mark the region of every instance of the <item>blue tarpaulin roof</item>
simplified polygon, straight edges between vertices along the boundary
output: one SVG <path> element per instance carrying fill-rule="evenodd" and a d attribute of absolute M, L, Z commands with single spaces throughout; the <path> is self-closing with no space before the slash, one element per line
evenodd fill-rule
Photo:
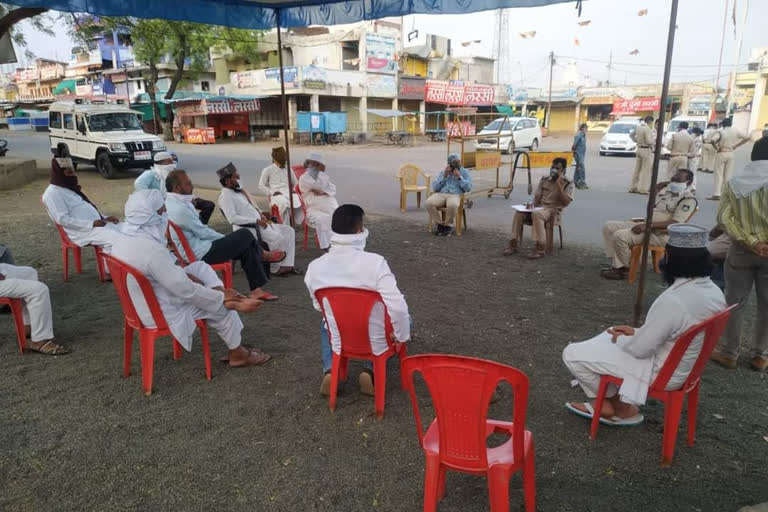
<path fill-rule="evenodd" d="M 44 7 L 60 11 L 81 12 L 105 16 L 128 16 L 189 21 L 233 27 L 257 29 L 267 29 L 276 27 L 276 16 L 279 11 L 281 27 L 300 27 L 312 25 L 333 25 L 412 14 L 460 14 L 504 8 L 533 7 L 569 2 L 580 6 L 582 0 L 351 0 L 282 0 L 260 1 L 238 0 L 10 0 L 10 4 L 26 7 Z"/>

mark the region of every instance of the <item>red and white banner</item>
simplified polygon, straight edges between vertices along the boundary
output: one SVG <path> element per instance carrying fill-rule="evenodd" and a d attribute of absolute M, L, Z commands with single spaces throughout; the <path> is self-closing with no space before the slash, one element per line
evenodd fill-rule
<path fill-rule="evenodd" d="M 495 90 L 493 86 L 487 85 L 464 85 L 460 83 L 454 83 L 442 81 L 431 80 L 427 80 L 425 90 L 425 101 L 435 103 L 439 103 L 449 105 L 474 105 L 478 106 L 485 105 L 493 105 L 495 94 Z"/>
<path fill-rule="evenodd" d="M 660 106 L 660 97 L 643 97 L 624 100 L 615 100 L 613 106 L 612 115 L 621 114 L 631 114 L 636 112 L 655 111 L 659 110 Z"/>

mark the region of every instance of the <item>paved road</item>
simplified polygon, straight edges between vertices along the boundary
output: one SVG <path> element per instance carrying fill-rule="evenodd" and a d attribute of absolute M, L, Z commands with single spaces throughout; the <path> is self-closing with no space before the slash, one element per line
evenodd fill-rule
<path fill-rule="evenodd" d="M 367 211 L 383 214 L 398 215 L 426 223 L 426 211 L 415 208 L 415 195 L 409 196 L 409 210 L 404 214 L 399 213 L 399 184 L 393 177 L 399 165 L 408 162 L 417 164 L 433 175 L 445 165 L 446 143 L 428 143 L 420 146 L 405 148 L 390 146 L 344 146 L 323 148 L 332 180 L 337 183 L 339 201 L 360 203 Z M 590 190 L 576 192 L 576 199 L 567 210 L 564 229 L 566 240 L 598 244 L 602 242 L 600 227 L 604 221 L 645 215 L 645 196 L 626 194 L 634 162 L 632 157 L 598 155 L 599 136 L 590 135 L 588 139 L 587 173 Z M 170 148 L 179 155 L 181 168 L 187 169 L 196 185 L 210 187 L 219 187 L 214 170 L 229 161 L 237 164 L 245 187 L 254 191 L 262 168 L 270 163 L 270 143 L 231 143 L 203 146 L 169 143 Z M 512 212 L 509 206 L 527 201 L 527 181 L 519 174 L 509 201 L 499 196 L 488 199 L 478 197 L 468 215 L 469 226 L 506 230 L 510 229 Z M 3 131 L 0 136 L 9 140 L 10 155 L 42 159 L 50 158 L 47 135 Z M 716 203 L 702 199 L 712 193 L 712 175 L 698 172 L 698 194 L 701 208 L 694 221 L 707 227 L 715 224 Z M 572 140 L 565 135 L 545 138 L 541 150 L 568 150 Z M 476 187 L 491 182 L 496 171 L 479 171 L 473 175 Z M 317 148 L 298 146 L 292 148 L 293 162 L 299 162 Z M 736 170 L 748 161 L 750 145 L 746 145 L 736 153 Z M 534 170 L 534 186 L 547 170 Z M 661 162 L 662 176 L 666 169 L 666 162 Z M 83 168 L 80 172 L 96 172 L 91 168 Z M 502 172 L 504 181 L 508 181 L 508 173 Z"/>

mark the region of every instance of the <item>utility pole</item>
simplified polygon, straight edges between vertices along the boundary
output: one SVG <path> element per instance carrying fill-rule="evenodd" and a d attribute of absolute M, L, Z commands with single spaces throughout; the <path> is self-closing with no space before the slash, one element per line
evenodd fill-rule
<path fill-rule="evenodd" d="M 610 87 L 611 74 L 612 68 L 612 50 L 609 54 L 609 59 L 607 67 L 608 71 L 608 75 L 606 83 L 606 87 Z"/>
<path fill-rule="evenodd" d="M 554 53 L 555 52 L 551 51 L 549 56 L 550 62 L 549 88 L 548 101 L 548 105 L 546 114 L 545 119 L 545 127 L 549 128 L 550 124 L 550 120 L 552 97 L 552 89 L 553 73 L 553 69 L 555 62 Z"/>
<path fill-rule="evenodd" d="M 729 0 L 725 0 L 725 10 L 721 40 L 721 44 L 716 77 L 714 84 L 714 88 L 710 108 L 709 120 L 710 122 L 716 117 L 716 102 L 718 93 L 723 53 L 725 36 L 726 34 L 729 5 Z"/>

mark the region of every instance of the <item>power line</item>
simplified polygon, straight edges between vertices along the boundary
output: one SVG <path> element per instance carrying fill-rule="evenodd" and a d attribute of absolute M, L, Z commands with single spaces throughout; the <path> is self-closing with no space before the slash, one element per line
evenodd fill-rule
<path fill-rule="evenodd" d="M 604 60 L 583 58 L 579 57 L 557 55 L 556 57 L 564 59 L 570 59 L 580 61 L 602 64 L 621 65 L 644 67 L 659 67 L 664 68 L 663 64 L 634 63 L 626 62 L 612 62 Z M 717 68 L 716 64 L 708 64 L 704 65 L 673 65 L 673 67 L 680 68 L 710 68 L 708 67 Z M 741 63 L 737 64 L 723 64 L 722 67 L 735 67 L 746 66 L 748 63 Z"/>

